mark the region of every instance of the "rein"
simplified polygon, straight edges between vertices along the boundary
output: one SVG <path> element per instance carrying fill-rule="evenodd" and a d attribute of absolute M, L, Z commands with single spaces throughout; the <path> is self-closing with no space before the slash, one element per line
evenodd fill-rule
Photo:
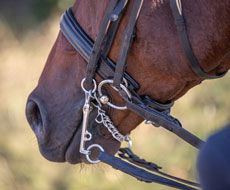
<path fill-rule="evenodd" d="M 199 189 L 199 184 L 178 178 L 164 173 L 160 171 L 160 167 L 153 163 L 141 159 L 131 151 L 131 140 L 129 135 L 122 135 L 114 125 L 109 117 L 103 109 L 105 104 L 114 109 L 121 110 L 128 109 L 143 117 L 147 123 L 157 127 L 162 127 L 172 132 L 194 147 L 199 148 L 204 142 L 194 135 L 182 127 L 181 123 L 177 119 L 170 115 L 170 109 L 174 102 L 163 104 L 159 103 L 147 96 L 138 96 L 137 91 L 140 85 L 125 71 L 127 58 L 135 33 L 135 26 L 142 6 L 143 0 L 137 0 L 133 1 L 131 13 L 124 33 L 124 37 L 117 63 L 115 64 L 108 56 L 123 14 L 126 9 L 128 0 L 110 0 L 100 25 L 99 32 L 95 42 L 88 36 L 78 23 L 73 14 L 71 8 L 66 11 L 62 16 L 60 26 L 62 32 L 66 38 L 85 60 L 88 63 L 85 77 L 80 84 L 85 94 L 85 103 L 83 107 L 83 115 L 81 139 L 79 152 L 85 155 L 87 160 L 91 163 L 95 164 L 101 161 L 110 165 L 114 168 L 122 171 L 142 181 L 158 183 L 180 189 Z M 92 135 L 87 129 L 89 120 L 89 116 L 92 109 L 97 109 L 98 113 L 95 122 L 103 124 L 118 142 L 127 141 L 130 148 L 120 149 L 118 154 L 122 159 L 106 153 L 101 145 L 97 144 L 92 144 L 86 148 L 85 143 L 92 139 Z M 185 21 L 182 12 L 181 0 L 170 0 L 170 6 L 175 19 L 182 46 L 189 61 L 192 69 L 199 77 L 207 79 L 219 78 L 224 75 L 209 75 L 202 69 L 193 53 L 186 30 Z M 118 92 L 125 102 L 124 106 L 116 105 L 109 101 L 109 97 L 103 94 L 104 85 L 110 85 L 111 88 Z M 99 149 L 98 160 L 91 160 L 90 155 L 92 149 Z M 94 78 L 97 72 L 104 80 L 97 84 Z"/>

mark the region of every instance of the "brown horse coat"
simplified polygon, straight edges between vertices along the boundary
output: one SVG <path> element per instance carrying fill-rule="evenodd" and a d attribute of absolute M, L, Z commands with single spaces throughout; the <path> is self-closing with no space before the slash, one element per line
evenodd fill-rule
<path fill-rule="evenodd" d="M 27 107 L 27 118 L 37 137 L 41 153 L 48 159 L 55 161 L 68 161 L 72 163 L 80 162 L 84 160 L 81 156 L 77 154 L 79 145 L 80 132 L 79 127 L 81 123 L 84 95 L 80 87 L 80 83 L 85 73 L 86 64 L 82 57 L 74 49 L 65 38 L 60 32 L 50 54 L 36 89 L 32 92 L 28 100 Z M 160 102 L 174 101 L 183 95 L 190 89 L 203 81 L 193 73 L 184 54 L 180 45 L 173 18 L 170 9 L 168 0 L 145 0 L 137 24 L 137 34 L 128 57 L 128 66 L 127 71 L 140 85 L 139 95 L 145 94 Z M 193 50 L 201 65 L 204 70 L 210 73 L 221 73 L 229 69 L 230 65 L 230 0 L 224 0 L 220 1 L 212 0 L 183 0 L 183 10 L 187 25 L 188 34 L 190 39 Z M 95 39 L 98 33 L 99 25 L 104 13 L 108 0 L 77 0 L 72 8 L 75 16 L 85 31 L 89 34 L 92 39 Z M 118 128 L 121 133 L 126 134 L 135 128 L 143 119 L 129 111 L 113 111 L 110 114 L 114 123 Z M 115 42 L 110 53 L 110 58 L 116 62 L 128 16 L 130 13 L 130 8 L 128 7 L 119 29 Z M 107 132 L 102 130 L 95 135 L 95 141 L 102 144 L 106 144 L 106 149 L 112 153 L 116 152 L 119 145 Z M 122 100 L 115 94 L 111 91 L 114 103 L 122 103 Z M 96 80 L 101 80 L 98 76 Z M 94 125 L 93 120 L 91 125 Z"/>

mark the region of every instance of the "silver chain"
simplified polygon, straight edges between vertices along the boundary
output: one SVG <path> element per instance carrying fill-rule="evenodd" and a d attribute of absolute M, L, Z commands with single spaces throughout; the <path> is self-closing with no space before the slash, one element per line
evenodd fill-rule
<path fill-rule="evenodd" d="M 131 148 L 132 144 L 132 142 L 129 136 L 127 135 L 122 135 L 114 125 L 109 117 L 101 107 L 102 107 L 102 105 L 97 95 L 97 85 L 95 80 L 93 80 L 94 88 L 91 90 L 86 90 L 84 87 L 84 83 L 85 79 L 83 79 L 81 83 L 81 87 L 85 94 L 85 102 L 83 108 L 83 115 L 82 130 L 81 134 L 80 147 L 79 151 L 86 156 L 86 158 L 89 162 L 94 164 L 100 162 L 100 160 L 92 160 L 90 157 L 92 147 L 93 148 L 97 148 L 101 151 L 105 151 L 101 145 L 97 144 L 93 144 L 86 148 L 85 145 L 86 142 L 91 140 L 92 138 L 92 134 L 87 130 L 88 126 L 90 112 L 92 111 L 92 105 L 96 108 L 97 108 L 98 112 L 97 116 L 95 119 L 96 123 L 103 124 L 115 139 L 120 142 L 127 141 L 128 143 L 129 148 Z M 92 100 L 93 100 L 97 101 L 93 103 Z"/>
<path fill-rule="evenodd" d="M 130 139 L 129 135 L 122 135 L 118 130 L 113 124 L 113 123 L 109 117 L 110 116 L 106 115 L 105 111 L 99 106 L 95 105 L 95 106 L 98 110 L 98 113 L 96 119 L 95 117 L 95 121 L 99 124 L 103 124 L 115 139 L 120 142 L 127 141 L 127 142 L 131 140 Z"/>

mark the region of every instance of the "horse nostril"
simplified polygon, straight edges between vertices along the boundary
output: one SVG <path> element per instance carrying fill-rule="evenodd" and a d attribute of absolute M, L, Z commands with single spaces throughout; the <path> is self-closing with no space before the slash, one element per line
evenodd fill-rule
<path fill-rule="evenodd" d="M 32 100 L 28 100 L 26 107 L 26 116 L 29 123 L 31 127 L 34 131 L 36 134 L 37 135 L 41 135 L 42 131 L 43 131 L 44 123 L 41 110 L 39 107 L 39 104 Z"/>

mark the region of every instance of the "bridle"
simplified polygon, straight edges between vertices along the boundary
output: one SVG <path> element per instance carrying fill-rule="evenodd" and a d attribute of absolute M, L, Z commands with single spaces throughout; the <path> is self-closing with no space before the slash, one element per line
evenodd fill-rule
<path fill-rule="evenodd" d="M 94 164 L 101 161 L 110 165 L 116 169 L 118 169 L 140 180 L 148 182 L 154 182 L 181 189 L 199 189 L 199 184 L 171 176 L 160 171 L 160 167 L 153 163 L 141 159 L 131 151 L 131 140 L 129 135 L 122 135 L 114 125 L 104 109 L 104 104 L 114 109 L 121 110 L 128 109 L 143 117 L 148 123 L 158 127 L 162 127 L 172 132 L 193 146 L 199 148 L 203 141 L 182 127 L 181 123 L 175 118 L 170 115 L 170 109 L 174 102 L 163 104 L 157 102 L 146 96 L 139 96 L 137 92 L 139 85 L 126 71 L 126 62 L 129 50 L 135 35 L 135 26 L 142 6 L 143 0 L 133 0 L 131 13 L 124 33 L 124 37 L 118 60 L 116 64 L 108 57 L 111 48 L 123 14 L 127 6 L 128 0 L 110 0 L 100 26 L 98 35 L 95 42 L 88 36 L 78 23 L 73 14 L 71 8 L 66 11 L 62 16 L 60 26 L 62 32 L 66 38 L 80 54 L 88 64 L 85 77 L 81 83 L 81 87 L 85 94 L 85 102 L 83 108 L 83 114 L 82 129 L 80 147 L 80 153 L 84 155 L 89 162 Z M 182 5 L 180 0 L 170 0 L 170 5 L 175 21 L 180 38 L 181 45 L 193 71 L 196 74 L 202 79 L 210 79 L 222 77 L 225 73 L 218 75 L 210 75 L 202 69 L 192 50 L 186 30 L 185 21 L 182 12 Z M 101 124 L 108 129 L 114 139 L 120 142 L 127 141 L 130 147 L 120 149 L 118 154 L 122 159 L 113 156 L 106 153 L 101 145 L 97 144 L 92 144 L 86 148 L 85 142 L 92 140 L 92 134 L 87 130 L 89 119 L 89 115 L 93 108 L 97 110 L 95 122 Z M 104 94 L 104 85 L 109 86 L 120 94 L 120 95 L 125 102 L 125 106 L 115 105 L 110 101 L 108 96 Z M 99 150 L 98 158 L 95 160 L 90 159 L 91 151 L 95 148 Z M 103 79 L 98 85 L 95 79 L 96 73 L 100 75 Z"/>

